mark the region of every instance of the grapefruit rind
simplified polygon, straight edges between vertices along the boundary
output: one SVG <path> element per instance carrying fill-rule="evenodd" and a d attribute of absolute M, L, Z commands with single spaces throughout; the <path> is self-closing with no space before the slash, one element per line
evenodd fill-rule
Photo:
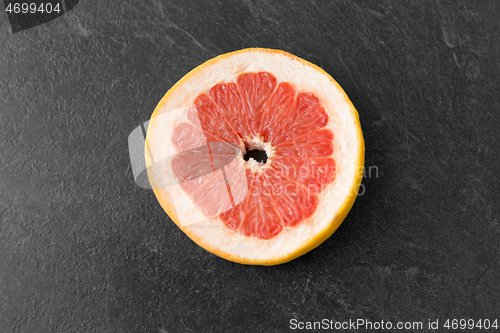
<path fill-rule="evenodd" d="M 334 152 L 332 156 L 337 164 L 335 181 L 330 184 L 318 195 L 319 203 L 315 213 L 300 225 L 293 227 L 284 227 L 282 232 L 270 240 L 266 240 L 245 236 L 228 228 L 216 218 L 212 218 L 199 225 L 180 226 L 179 221 L 170 190 L 161 185 L 165 181 L 162 172 L 148 172 L 149 181 L 161 206 L 182 231 L 197 244 L 210 252 L 228 260 L 242 264 L 265 265 L 274 265 L 287 262 L 300 256 L 315 248 L 332 235 L 346 217 L 356 198 L 362 178 L 364 161 L 364 143 L 358 113 L 341 87 L 330 75 L 320 68 L 302 59 L 280 50 L 253 48 L 224 54 L 210 60 L 192 70 L 174 85 L 165 95 L 155 109 L 151 118 L 146 139 L 146 159 L 148 163 L 150 150 L 171 151 L 172 143 L 169 135 L 159 135 L 152 129 L 167 126 L 159 122 L 166 113 L 188 107 L 198 95 L 204 93 L 217 83 L 235 81 L 240 73 L 266 71 L 275 75 L 279 82 L 285 81 L 293 84 L 297 92 L 312 92 L 321 100 L 329 116 L 328 128 L 334 133 Z M 168 160 L 162 160 L 164 172 L 168 172 L 170 168 Z"/>

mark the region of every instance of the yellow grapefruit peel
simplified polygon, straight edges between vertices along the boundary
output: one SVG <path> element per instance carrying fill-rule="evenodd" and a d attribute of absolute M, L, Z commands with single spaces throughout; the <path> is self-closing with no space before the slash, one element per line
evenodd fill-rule
<path fill-rule="evenodd" d="M 166 93 L 153 112 L 150 122 L 150 127 L 166 112 L 191 104 L 196 96 L 221 81 L 233 81 L 239 74 L 250 71 L 267 70 L 276 76 L 280 81 L 285 80 L 295 85 L 300 89 L 312 90 L 323 101 L 331 119 L 335 118 L 338 123 L 331 128 L 335 136 L 335 151 L 344 149 L 345 156 L 339 155 L 335 159 L 339 164 L 339 175 L 326 191 L 319 194 L 320 203 L 310 222 L 306 222 L 283 233 L 279 241 L 256 239 L 242 235 L 228 229 L 219 221 L 212 219 L 211 224 L 220 223 L 221 227 L 215 227 L 209 230 L 224 230 L 219 238 L 217 231 L 213 231 L 208 237 L 205 229 L 181 226 L 177 216 L 170 191 L 158 187 L 160 174 L 148 172 L 149 181 L 162 208 L 183 232 L 197 244 L 213 254 L 236 263 L 255 265 L 276 265 L 290 261 L 310 251 L 322 243 L 334 233 L 343 221 L 354 203 L 362 179 L 364 160 L 364 142 L 358 113 L 341 87 L 330 75 L 317 66 L 281 50 L 258 48 L 249 48 L 221 55 L 202 64 L 187 74 Z M 166 143 L 160 143 L 157 139 L 151 140 L 149 128 L 146 140 L 146 160 L 150 162 L 149 152 Z M 314 86 L 308 82 L 308 76 L 328 79 L 330 85 L 326 87 Z M 342 189 L 340 199 L 330 202 L 326 199 L 335 199 L 336 186 Z M 242 242 L 250 244 L 241 252 L 238 247 Z M 349 158 L 349 163 L 345 168 L 340 157 Z M 238 240 L 230 240 L 227 246 L 227 237 L 233 234 Z M 308 234 L 300 233 L 295 235 L 294 230 L 300 228 Z M 291 235 L 294 241 L 288 243 L 286 237 Z M 329 209 L 332 205 L 337 207 Z M 349 133 L 344 133 L 346 128 Z"/>

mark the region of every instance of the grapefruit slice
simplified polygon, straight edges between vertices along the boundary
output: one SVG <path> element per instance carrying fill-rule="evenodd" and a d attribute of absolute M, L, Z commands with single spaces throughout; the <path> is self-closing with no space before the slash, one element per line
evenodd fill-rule
<path fill-rule="evenodd" d="M 169 90 L 155 109 L 149 123 L 146 140 L 146 160 L 149 180 L 161 206 L 182 231 L 197 244 L 220 257 L 243 264 L 275 265 L 289 261 L 313 249 L 329 237 L 341 224 L 354 202 L 362 178 L 364 161 L 364 143 L 357 112 L 345 93 L 335 80 L 319 67 L 283 51 L 267 49 L 252 48 L 225 54 L 208 61 L 191 71 Z"/>

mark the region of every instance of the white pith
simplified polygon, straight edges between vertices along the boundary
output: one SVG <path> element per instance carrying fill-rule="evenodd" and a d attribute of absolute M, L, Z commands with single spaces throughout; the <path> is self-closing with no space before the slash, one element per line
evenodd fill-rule
<path fill-rule="evenodd" d="M 337 164 L 335 181 L 326 187 L 318 196 L 319 204 L 313 216 L 296 227 L 284 227 L 282 232 L 272 239 L 268 240 L 245 236 L 228 228 L 215 217 L 198 224 L 195 224 L 181 228 L 194 240 L 211 248 L 217 248 L 219 252 L 251 262 L 253 261 L 279 259 L 294 252 L 327 228 L 336 221 L 337 214 L 349 196 L 357 180 L 360 151 L 363 144 L 358 138 L 357 120 L 350 103 L 343 92 L 321 71 L 293 58 L 277 53 L 251 52 L 238 53 L 197 70 L 196 75 L 183 80 L 169 92 L 168 102 L 157 109 L 149 125 L 147 136 L 147 145 L 152 151 L 153 156 L 166 157 L 175 154 L 170 137 L 172 129 L 179 121 L 186 120 L 181 116 L 170 116 L 169 112 L 183 110 L 192 105 L 195 98 L 201 93 L 205 93 L 217 83 L 235 81 L 240 73 L 266 71 L 272 73 L 280 82 L 284 81 L 292 84 L 298 92 L 312 92 L 321 100 L 329 116 L 328 128 L 334 133 L 334 152 L 332 156 Z M 149 179 L 153 188 L 160 188 L 169 169 L 167 158 L 164 162 L 164 172 L 149 172 Z M 248 141 L 258 149 L 265 149 L 269 159 L 273 153 L 272 148 L 255 139 Z M 168 188 L 157 191 L 157 195 L 182 195 Z M 262 167 L 261 163 L 254 164 L 243 161 L 248 167 L 257 169 Z M 192 203 L 186 202 L 193 214 L 199 214 Z"/>

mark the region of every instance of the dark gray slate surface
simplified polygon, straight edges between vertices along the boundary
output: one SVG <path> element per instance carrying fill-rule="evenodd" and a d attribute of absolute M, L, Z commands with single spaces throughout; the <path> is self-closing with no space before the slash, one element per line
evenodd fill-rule
<path fill-rule="evenodd" d="M 365 319 L 376 321 L 423 321 L 452 318 L 500 319 L 499 139 L 500 7 L 497 1 L 368 1 L 213 1 L 100 1 L 82 1 L 67 15 L 39 27 L 12 35 L 4 13 L 0 14 L 0 332 L 285 332 L 292 317 L 302 321 Z M 290 263 L 275 267 L 248 267 L 225 261 L 196 246 L 164 214 L 152 192 L 135 187 L 128 158 L 127 135 L 148 117 L 165 92 L 190 69 L 219 54 L 251 46 L 282 49 L 316 63 L 332 75 L 347 92 L 359 112 L 366 143 L 366 166 L 377 166 L 378 173 L 364 179 L 366 194 L 359 197 L 344 223 L 331 238 L 314 251 Z"/>

